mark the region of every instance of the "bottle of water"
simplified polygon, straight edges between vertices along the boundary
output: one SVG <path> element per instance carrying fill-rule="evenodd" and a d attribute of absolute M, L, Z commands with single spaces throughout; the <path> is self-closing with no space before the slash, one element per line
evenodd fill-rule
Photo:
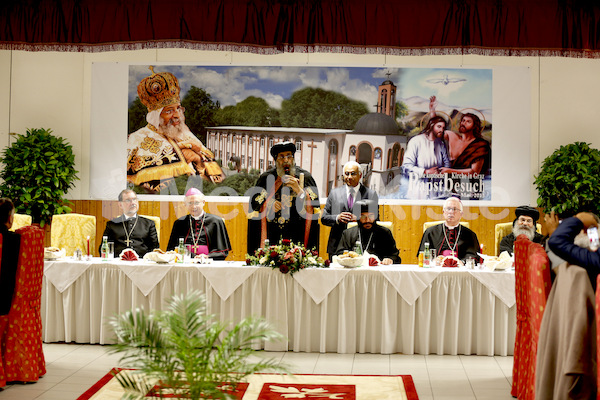
<path fill-rule="evenodd" d="M 180 256 L 179 262 L 182 263 L 184 262 L 185 252 L 184 238 L 179 238 L 179 244 L 177 250 L 177 252 Z"/>
<path fill-rule="evenodd" d="M 107 261 L 108 259 L 108 238 L 107 236 L 103 236 L 101 248 L 101 257 L 102 261 Z"/>
<path fill-rule="evenodd" d="M 431 254 L 428 241 L 425 243 L 424 243 L 423 262 L 423 267 L 430 267 L 431 255 Z"/>
<path fill-rule="evenodd" d="M 358 254 L 361 255 L 363 254 L 362 245 L 360 241 L 361 240 L 357 240 L 355 244 L 354 252 Z"/>

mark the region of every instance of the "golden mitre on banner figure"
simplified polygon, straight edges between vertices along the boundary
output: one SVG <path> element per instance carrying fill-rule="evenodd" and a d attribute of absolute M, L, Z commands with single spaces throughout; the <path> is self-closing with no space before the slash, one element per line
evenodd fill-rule
<path fill-rule="evenodd" d="M 214 155 L 189 129 L 185 123 L 184 113 L 185 109 L 181 106 L 179 82 L 175 76 L 169 72 L 155 73 L 151 65 L 152 74 L 141 81 L 137 89 L 140 100 L 148 109 L 148 113 L 146 117 L 148 124 L 129 135 L 127 149 L 128 154 L 127 169 L 127 181 L 140 186 L 152 193 L 158 193 L 174 178 L 181 175 L 199 175 L 212 182 L 217 183 L 224 179 L 224 175 L 219 165 L 214 159 Z"/>

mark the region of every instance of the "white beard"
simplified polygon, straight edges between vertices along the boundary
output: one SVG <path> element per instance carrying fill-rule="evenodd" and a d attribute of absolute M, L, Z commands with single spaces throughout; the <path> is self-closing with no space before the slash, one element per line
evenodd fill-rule
<path fill-rule="evenodd" d="M 165 124 L 164 119 L 161 118 L 161 121 L 158 129 L 160 133 L 176 141 L 176 142 L 181 141 L 186 139 L 185 131 L 189 132 L 189 127 L 188 129 L 183 120 L 181 122 L 178 126 L 176 126 L 169 124 Z"/>
<path fill-rule="evenodd" d="M 584 232 L 580 232 L 575 238 L 574 240 L 574 244 L 582 248 L 589 249 L 590 247 L 590 241 L 587 235 L 588 234 Z"/>
<path fill-rule="evenodd" d="M 513 233 L 515 237 L 515 238 L 522 234 L 524 234 L 528 239 L 532 241 L 535 236 L 535 228 L 531 227 L 532 228 L 526 227 L 522 227 L 517 224 L 513 227 Z"/>
<path fill-rule="evenodd" d="M 276 166 L 277 175 L 282 178 L 285 174 L 286 175 L 285 171 L 283 167 Z M 295 176 L 296 171 L 295 164 L 295 163 L 289 167 L 289 175 L 291 176 Z"/>

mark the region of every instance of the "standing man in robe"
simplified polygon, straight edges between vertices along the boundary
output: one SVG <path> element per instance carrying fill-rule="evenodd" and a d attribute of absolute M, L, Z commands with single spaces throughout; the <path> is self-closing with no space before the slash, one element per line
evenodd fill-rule
<path fill-rule="evenodd" d="M 424 243 L 429 243 L 430 249 L 435 249 L 438 255 L 448 256 L 452 255 L 461 260 L 471 257 L 478 258 L 479 242 L 476 234 L 467 227 L 460 224 L 463 212 L 462 202 L 457 197 L 450 197 L 445 200 L 443 207 L 444 222 L 430 227 L 424 232 L 420 244 L 419 251 L 424 251 L 425 248 Z"/>
<path fill-rule="evenodd" d="M 250 197 L 249 212 L 247 250 L 249 254 L 254 254 L 256 249 L 263 246 L 265 239 L 269 239 L 271 244 L 277 244 L 280 239 L 288 239 L 297 244 L 302 244 L 308 249 L 318 249 L 319 243 L 319 234 L 318 211 L 315 214 L 315 208 L 318 210 L 320 206 L 317 185 L 309 172 L 296 166 L 294 157 L 296 150 L 294 143 L 290 142 L 283 142 L 275 144 L 269 151 L 275 162 L 275 166 L 260 175 L 255 185 L 258 192 Z"/>
<path fill-rule="evenodd" d="M 214 155 L 190 130 L 185 123 L 185 108 L 181 106 L 179 82 L 173 74 L 166 72 L 156 74 L 151 66 L 152 74 L 141 81 L 137 89 L 140 100 L 148 109 L 148 113 L 146 117 L 148 124 L 144 127 L 129 135 L 127 146 L 127 180 L 135 185 L 139 185 L 151 193 L 157 193 L 171 183 L 173 178 L 183 175 L 198 175 L 213 182 L 220 182 L 225 178 L 222 170 L 214 160 Z"/>
<path fill-rule="evenodd" d="M 328 196 L 321 218 L 322 224 L 331 227 L 330 233 L 327 246 L 327 250 L 330 260 L 335 253 L 343 232 L 347 229 L 347 223 L 356 221 L 360 215 L 360 211 L 357 202 L 363 200 L 372 200 L 372 203 L 376 208 L 378 204 L 378 197 L 377 193 L 361 184 L 362 174 L 359 163 L 352 161 L 348 161 L 343 168 L 343 177 L 345 185 L 333 189 Z M 378 210 L 370 210 L 374 212 Z"/>
<path fill-rule="evenodd" d="M 202 253 L 216 260 L 225 260 L 231 250 L 231 245 L 226 227 L 222 218 L 208 213 L 204 212 L 205 197 L 201 191 L 195 188 L 191 188 L 186 192 L 184 201 L 188 212 L 188 214 L 174 221 L 169 241 L 167 246 L 167 250 L 173 250 L 179 245 L 179 238 L 184 238 L 184 244 L 190 246 L 192 258 Z"/>
<path fill-rule="evenodd" d="M 114 241 L 114 253 L 117 258 L 124 249 L 128 248 L 132 249 L 141 257 L 159 247 L 159 242 L 154 221 L 137 215 L 139 206 L 136 193 L 130 189 L 125 189 L 118 195 L 119 207 L 123 213 L 118 217 L 107 222 L 103 235 L 108 237 L 108 241 Z M 101 254 L 101 244 L 98 249 Z"/>

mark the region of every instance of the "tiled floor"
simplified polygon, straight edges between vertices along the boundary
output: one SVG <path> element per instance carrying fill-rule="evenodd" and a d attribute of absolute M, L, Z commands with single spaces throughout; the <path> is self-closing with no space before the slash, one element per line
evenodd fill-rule
<path fill-rule="evenodd" d="M 510 391 L 513 357 L 410 355 L 341 354 L 258 352 L 255 356 L 277 358 L 292 367 L 292 372 L 310 374 L 358 374 L 391 375 L 408 374 L 412 375 L 420 400 L 511 400 Z M 70 344 L 45 344 L 44 349 L 47 365 L 47 374 L 37 383 L 24 385 L 20 384 L 9 386 L 0 392 L 0 400 L 25 400 L 34 399 L 57 400 L 68 400 L 75 399 L 109 371 L 113 367 L 118 366 L 118 356 L 106 354 L 107 346 Z"/>

